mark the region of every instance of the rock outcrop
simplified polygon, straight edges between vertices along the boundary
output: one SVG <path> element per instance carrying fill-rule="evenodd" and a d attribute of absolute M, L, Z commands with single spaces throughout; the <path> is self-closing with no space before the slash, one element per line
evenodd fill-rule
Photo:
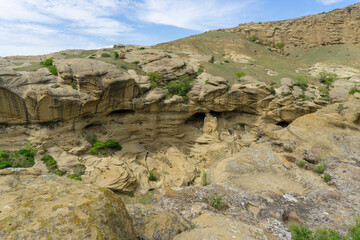
<path fill-rule="evenodd" d="M 251 36 L 255 36 L 262 41 L 267 42 L 282 43 L 286 45 L 300 45 L 313 46 L 339 44 L 345 43 L 360 44 L 360 23 L 359 19 L 360 11 L 360 4 L 355 4 L 342 9 L 337 9 L 327 13 L 323 13 L 315 15 L 306 16 L 295 19 L 280 21 L 252 23 L 239 24 L 237 27 L 229 29 L 221 29 L 221 31 L 226 31 L 238 33 L 247 38 Z"/>
<path fill-rule="evenodd" d="M 132 221 L 121 199 L 108 189 L 87 185 L 68 179 L 61 179 L 55 176 L 37 176 L 28 171 L 28 172 L 13 173 L 5 176 L 0 176 L 0 239 L 60 239 L 126 239 L 133 240 L 136 236 Z"/>

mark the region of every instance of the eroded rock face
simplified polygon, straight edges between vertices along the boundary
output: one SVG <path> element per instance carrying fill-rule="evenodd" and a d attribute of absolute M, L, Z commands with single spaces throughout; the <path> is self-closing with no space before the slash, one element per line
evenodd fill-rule
<path fill-rule="evenodd" d="M 289 20 L 269 22 L 240 24 L 235 28 L 223 30 L 240 34 L 247 38 L 254 35 L 266 42 L 278 42 L 286 44 L 309 45 L 324 45 L 348 43 L 357 44 L 359 43 L 359 34 L 360 24 L 357 18 L 360 12 L 360 4 L 355 4 L 342 9 L 337 9 L 330 12 L 293 19 Z"/>
<path fill-rule="evenodd" d="M 45 238 L 58 239 L 103 239 L 107 238 L 122 239 L 135 239 L 135 233 L 132 222 L 121 199 L 109 190 L 88 185 L 68 179 L 54 176 L 42 176 L 20 175 L 16 174 L 14 175 L 0 176 L 0 192 L 1 196 L 0 201 L 0 239 L 41 239 Z"/>
<path fill-rule="evenodd" d="M 154 206 L 149 206 L 137 204 L 133 205 L 128 205 L 127 208 L 136 228 L 138 238 L 145 240 L 157 239 L 162 240 L 172 239 L 178 234 L 187 230 L 191 228 L 191 225 L 186 221 L 180 215 L 173 211 L 166 211 L 158 207 Z"/>

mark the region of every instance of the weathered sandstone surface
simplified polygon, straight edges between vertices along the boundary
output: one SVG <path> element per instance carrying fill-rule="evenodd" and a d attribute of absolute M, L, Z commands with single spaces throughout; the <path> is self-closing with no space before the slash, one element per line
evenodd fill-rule
<path fill-rule="evenodd" d="M 281 21 L 267 22 L 251 23 L 239 24 L 237 27 L 229 29 L 220 29 L 223 31 L 235 32 L 240 34 L 247 38 L 254 35 L 266 42 L 276 42 L 283 43 L 286 45 L 300 45 L 313 46 L 339 44 L 347 43 L 358 44 L 360 43 L 360 23 L 359 19 L 360 11 L 360 4 L 355 4 L 342 9 L 337 9 L 330 12 L 314 15 L 306 16 L 299 18 Z"/>

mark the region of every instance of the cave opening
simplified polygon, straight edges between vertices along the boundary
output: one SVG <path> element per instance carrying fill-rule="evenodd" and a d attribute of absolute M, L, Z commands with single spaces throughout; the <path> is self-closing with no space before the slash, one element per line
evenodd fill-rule
<path fill-rule="evenodd" d="M 275 125 L 282 127 L 283 128 L 289 127 L 288 126 L 290 123 L 283 121 L 280 122 Z"/>
<path fill-rule="evenodd" d="M 191 125 L 198 128 L 202 128 L 204 124 L 204 121 L 206 114 L 201 112 L 202 113 L 197 113 L 193 115 L 185 121 L 186 126 L 187 125 Z"/>

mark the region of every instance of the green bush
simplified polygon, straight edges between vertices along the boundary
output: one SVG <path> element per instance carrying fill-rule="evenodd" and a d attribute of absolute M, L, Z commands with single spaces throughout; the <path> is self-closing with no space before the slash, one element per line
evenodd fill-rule
<path fill-rule="evenodd" d="M 61 86 L 59 84 L 55 84 L 55 85 L 50 86 L 53 88 L 59 88 Z"/>
<path fill-rule="evenodd" d="M 298 161 L 296 164 L 297 166 L 302 168 L 303 167 L 305 166 L 305 162 L 303 161 Z"/>
<path fill-rule="evenodd" d="M 52 73 L 52 74 L 57 76 L 58 74 L 56 67 L 53 64 L 53 58 L 49 58 L 51 59 L 47 59 L 41 62 L 40 64 L 45 67 L 49 69 L 50 73 Z"/>
<path fill-rule="evenodd" d="M 97 156 L 99 148 L 100 149 L 105 149 L 109 148 L 119 150 L 119 151 L 122 150 L 122 146 L 119 143 L 112 139 L 110 139 L 105 142 L 100 141 L 96 141 L 93 145 L 94 146 L 90 149 L 90 153 Z"/>
<path fill-rule="evenodd" d="M 298 76 L 300 77 L 297 77 L 296 81 L 296 85 L 300 87 L 301 89 L 305 91 L 308 87 L 308 83 L 307 79 L 303 76 Z"/>
<path fill-rule="evenodd" d="M 148 76 L 150 80 L 151 86 L 153 88 L 157 87 L 161 82 L 162 81 L 162 77 L 161 74 L 157 73 L 148 73 L 147 76 Z"/>
<path fill-rule="evenodd" d="M 324 71 L 323 71 L 321 72 L 320 72 L 318 77 L 320 82 L 325 84 L 329 87 L 330 87 L 332 83 L 336 81 L 338 79 L 338 75 L 337 74 Z"/>
<path fill-rule="evenodd" d="M 58 74 L 57 70 L 55 66 L 51 66 L 48 68 L 50 72 L 51 73 L 56 76 L 58 75 Z"/>
<path fill-rule="evenodd" d="M 103 53 L 102 52 L 101 57 L 106 58 L 107 58 L 112 56 L 108 53 Z"/>
<path fill-rule="evenodd" d="M 270 88 L 270 92 L 272 95 L 276 95 L 276 91 L 274 87 L 272 85 Z"/>
<path fill-rule="evenodd" d="M 331 175 L 327 173 L 326 173 L 323 178 L 324 181 L 327 182 L 331 181 L 332 179 Z"/>
<path fill-rule="evenodd" d="M 148 176 L 149 181 L 157 181 L 158 179 L 154 173 L 155 172 L 150 171 L 149 174 L 149 178 Z"/>
<path fill-rule="evenodd" d="M 41 61 L 41 65 L 43 65 L 45 67 L 49 67 L 53 65 L 53 58 L 48 58 L 50 59 L 47 59 L 43 61 Z"/>
<path fill-rule="evenodd" d="M 118 51 L 117 53 L 115 50 L 114 55 L 114 59 L 116 59 L 116 61 L 119 57 Z"/>
<path fill-rule="evenodd" d="M 75 82 L 71 82 L 70 84 L 73 89 L 76 90 L 77 90 L 77 84 Z"/>
<path fill-rule="evenodd" d="M 253 42 L 257 42 L 255 41 L 258 40 L 257 36 L 253 35 L 249 37 L 249 41 Z"/>
<path fill-rule="evenodd" d="M 210 199 L 210 205 L 215 208 L 218 209 L 219 209 L 224 206 L 224 203 L 222 203 L 222 196 L 218 196 L 214 194 L 213 193 Z"/>
<path fill-rule="evenodd" d="M 132 64 L 139 64 L 141 62 L 137 60 L 137 61 L 132 62 Z"/>
<path fill-rule="evenodd" d="M 122 146 L 116 141 L 112 139 L 108 139 L 105 143 L 105 145 L 107 148 L 111 148 L 119 150 L 119 151 L 122 150 Z"/>
<path fill-rule="evenodd" d="M 168 98 L 174 96 L 172 95 L 186 96 L 188 92 L 190 92 L 192 88 L 191 81 L 192 81 L 189 76 L 185 75 L 180 77 L 179 78 L 177 81 L 171 81 L 167 84 L 166 88 L 168 89 L 168 92 L 166 96 Z"/>
<path fill-rule="evenodd" d="M 237 72 L 236 75 L 239 79 L 240 78 L 245 76 L 247 75 L 243 72 Z"/>
<path fill-rule="evenodd" d="M 26 168 L 31 167 L 35 164 L 34 157 L 36 153 L 36 151 L 32 148 L 30 144 L 26 144 L 24 148 L 17 151 L 0 151 L 0 169 L 9 168 L 7 167 L 20 168 Z"/>

